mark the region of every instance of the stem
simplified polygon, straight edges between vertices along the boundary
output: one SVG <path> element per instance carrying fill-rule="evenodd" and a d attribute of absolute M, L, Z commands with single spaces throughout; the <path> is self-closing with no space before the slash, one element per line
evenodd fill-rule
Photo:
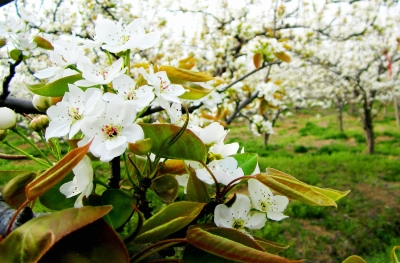
<path fill-rule="evenodd" d="M 243 179 L 248 179 L 255 178 L 255 176 L 241 176 L 243 177 L 239 177 L 233 180 L 227 185 L 224 188 L 221 194 L 223 197 L 226 194 L 232 189 L 238 185 L 239 184 L 232 185 L 235 183 L 233 182 L 239 181 Z"/>
<path fill-rule="evenodd" d="M 51 154 L 55 159 L 59 160 L 56 155 L 53 151 L 54 150 L 51 150 L 46 141 L 43 135 L 43 132 L 41 131 L 38 133 L 40 138 L 42 142 L 45 146 L 46 148 Z"/>
<path fill-rule="evenodd" d="M 3 140 L 3 143 L 15 150 L 22 154 L 26 156 L 30 159 L 34 161 L 47 167 L 51 167 L 52 166 L 46 163 L 41 160 L 34 157 L 28 153 L 16 147 L 8 142 L 9 141 Z"/>
<path fill-rule="evenodd" d="M 118 157 L 114 157 L 110 162 L 110 174 L 108 184 L 110 188 L 115 189 L 119 189 L 119 185 L 121 177 L 120 174 L 120 156 L 116 156 Z"/>
<path fill-rule="evenodd" d="M 218 198 L 222 197 L 221 196 L 220 188 L 218 182 L 212 172 L 207 165 L 203 162 L 200 163 L 206 168 L 206 169 L 210 174 L 214 181 L 216 186 L 216 197 Z"/>
<path fill-rule="evenodd" d="M 52 162 L 36 145 L 23 134 L 16 128 L 18 127 L 14 127 L 14 128 L 10 129 L 17 134 L 22 138 L 36 150 L 43 158 L 44 159 L 52 166 L 53 163 Z"/>
<path fill-rule="evenodd" d="M 30 201 L 31 200 L 26 200 L 17 210 L 11 219 L 6 232 L 6 237 L 11 231 L 11 229 L 16 219 L 16 218 L 21 211 Z"/>
<path fill-rule="evenodd" d="M 113 62 L 110 54 L 109 51 L 106 50 L 106 53 L 110 64 L 111 66 Z"/>
<path fill-rule="evenodd" d="M 128 179 L 132 185 L 132 186 L 136 186 L 136 185 L 132 179 L 127 166 L 127 164 L 126 157 L 125 152 L 123 156 L 125 168 L 126 174 Z M 128 157 L 129 161 L 132 163 L 134 162 Z M 136 170 L 136 167 L 135 168 Z"/>
<path fill-rule="evenodd" d="M 97 178 L 95 177 L 94 176 L 93 181 L 95 184 L 99 184 L 103 186 L 108 189 L 110 188 L 109 185 L 108 185 Z"/>
<path fill-rule="evenodd" d="M 130 49 L 128 49 L 127 51 L 126 49 L 125 59 L 125 63 L 124 61 L 125 67 L 127 67 L 127 70 L 126 74 L 129 75 L 130 69 Z"/>
<path fill-rule="evenodd" d="M 72 69 L 80 73 L 82 73 L 82 71 L 78 69 L 75 65 L 69 65 L 68 68 Z"/>

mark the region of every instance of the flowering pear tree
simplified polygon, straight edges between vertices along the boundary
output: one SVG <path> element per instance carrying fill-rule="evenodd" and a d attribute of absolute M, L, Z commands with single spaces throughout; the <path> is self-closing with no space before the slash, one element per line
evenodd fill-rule
<path fill-rule="evenodd" d="M 192 113 L 198 101 L 216 91 L 228 90 L 230 85 L 220 88 L 221 80 L 207 73 L 170 65 L 147 59 L 143 52 L 154 47 L 160 40 L 161 33 L 147 30 L 145 20 L 110 19 L 96 17 L 93 37 L 78 40 L 74 34 L 49 40 L 42 38 L 17 43 L 11 51 L 19 55 L 12 57 L 15 61 L 29 60 L 36 47 L 48 48 L 50 66 L 44 65 L 34 76 L 45 81 L 25 85 L 35 96 L 33 108 L 27 107 L 0 108 L 1 142 L 35 162 L 41 167 L 39 171 L 29 171 L 16 175 L 3 187 L 1 203 L 5 216 L 1 217 L 0 262 L 74 261 L 111 262 L 213 262 L 302 262 L 303 260 L 291 260 L 277 255 L 288 247 L 253 235 L 251 230 L 286 219 L 285 210 L 290 200 L 297 200 L 308 205 L 337 207 L 336 202 L 350 192 L 317 187 L 304 183 L 292 176 L 270 168 L 260 172 L 256 154 L 239 151 L 239 143 L 224 144 L 227 131 L 219 122 L 205 120 Z M 23 133 L 17 124 L 15 111 L 19 113 L 43 113 L 31 117 L 30 127 L 43 142 L 46 153 Z M 20 136 L 38 152 L 39 156 L 30 154 L 10 143 L 7 136 L 10 131 Z M 106 179 L 97 163 L 109 163 L 110 174 Z M 46 214 L 33 213 L 31 208 L 35 209 L 35 200 L 46 208 Z M 13 28 L 5 37 L 12 39 L 23 29 Z M 153 200 L 160 200 L 160 208 L 151 204 Z M 95 59 L 86 54 L 102 53 Z M 178 194 L 181 186 L 185 194 Z M 103 7 L 104 12 L 110 12 L 109 8 Z"/>

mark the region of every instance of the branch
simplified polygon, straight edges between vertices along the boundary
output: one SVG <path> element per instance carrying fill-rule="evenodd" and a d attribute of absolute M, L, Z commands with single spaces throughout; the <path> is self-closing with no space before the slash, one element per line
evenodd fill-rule
<path fill-rule="evenodd" d="M 263 64 L 261 67 L 250 72 L 238 79 L 228 85 L 217 92 L 221 93 L 225 91 L 229 88 L 236 84 L 237 83 L 245 79 L 255 73 L 263 69 L 268 66 L 277 65 L 279 65 L 283 62 L 273 62 L 271 63 Z"/>
<path fill-rule="evenodd" d="M 12 0 L 0 0 L 0 7 L 4 6 L 14 1 Z"/>
<path fill-rule="evenodd" d="M 9 75 L 4 78 L 2 89 L 2 93 L 0 97 L 0 100 L 3 100 L 7 98 L 10 93 L 9 90 L 9 86 L 12 79 L 15 75 L 16 71 L 16 67 L 22 62 L 22 58 L 21 57 L 14 63 L 9 62 L 10 66 L 9 73 Z"/>
<path fill-rule="evenodd" d="M 4 100 L 0 99 L 0 107 L 7 107 L 13 110 L 17 113 L 24 114 L 22 113 L 29 114 L 38 114 L 42 113 L 40 112 L 35 108 L 34 108 L 31 100 L 20 99 L 11 97 L 9 97 L 5 99 Z"/>

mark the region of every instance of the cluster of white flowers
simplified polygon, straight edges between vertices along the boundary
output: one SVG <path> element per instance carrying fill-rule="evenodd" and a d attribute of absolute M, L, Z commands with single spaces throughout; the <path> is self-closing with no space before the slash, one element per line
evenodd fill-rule
<path fill-rule="evenodd" d="M 273 124 L 269 121 L 264 119 L 262 116 L 258 115 L 253 115 L 251 118 L 251 131 L 252 131 L 254 135 L 259 136 L 263 133 L 269 134 L 273 134 L 274 132 L 272 125 Z"/>
<path fill-rule="evenodd" d="M 226 205 L 222 204 L 217 205 L 215 210 L 214 219 L 215 224 L 220 227 L 233 228 L 241 231 L 245 231 L 245 228 L 254 229 L 260 229 L 265 225 L 267 218 L 277 221 L 287 218 L 283 213 L 287 206 L 289 201 L 287 197 L 283 196 L 274 196 L 268 187 L 264 185 L 256 179 L 250 179 L 248 182 L 248 190 L 250 198 L 245 195 L 238 194 L 234 203 L 231 207 L 227 207 Z M 256 212 L 250 212 L 252 208 L 259 211 Z"/>

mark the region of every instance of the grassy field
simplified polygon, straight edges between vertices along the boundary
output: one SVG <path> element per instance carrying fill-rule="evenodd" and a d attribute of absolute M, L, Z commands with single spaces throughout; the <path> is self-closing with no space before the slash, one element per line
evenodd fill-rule
<path fill-rule="evenodd" d="M 351 191 L 349 195 L 338 202 L 338 208 L 308 206 L 292 200 L 285 212 L 290 217 L 279 222 L 269 221 L 264 229 L 255 233 L 272 241 L 291 244 L 290 248 L 281 254 L 291 259 L 307 258 L 307 262 L 341 262 L 347 257 L 354 254 L 362 256 L 369 263 L 390 262 L 390 251 L 394 245 L 400 245 L 400 128 L 396 126 L 393 112 L 379 115 L 375 121 L 376 141 L 376 152 L 373 156 L 366 154 L 366 145 L 361 124 L 355 116 L 345 115 L 344 124 L 344 132 L 339 132 L 336 117 L 333 110 L 308 110 L 299 112 L 278 122 L 267 148 L 263 144 L 263 138 L 254 136 L 248 129 L 246 123 L 238 122 L 231 126 L 226 143 L 237 141 L 248 152 L 255 152 L 259 154 L 259 163 L 262 170 L 271 167 L 292 175 L 305 182 L 316 186 Z M 19 161 L 17 166 L 9 161 L 0 160 L 1 170 L 42 170 L 30 160 Z M 29 153 L 35 153 L 19 139 L 11 139 L 15 145 L 21 145 Z M 99 164 L 95 171 L 103 171 L 106 177 L 107 164 Z M 2 145 L 0 145 L 0 152 L 14 153 Z M 7 181 L 7 174 L 2 174 L 0 182 Z"/>
<path fill-rule="evenodd" d="M 395 120 L 391 113 L 378 116 L 375 123 L 376 139 L 376 155 L 366 155 L 366 145 L 361 124 L 355 116 L 345 116 L 343 133 L 339 132 L 336 116 L 332 110 L 326 111 L 318 111 L 319 115 L 311 111 L 300 112 L 277 123 L 275 134 L 271 136 L 268 146 L 264 147 L 262 137 L 254 137 L 243 123 L 238 123 L 232 127 L 228 135 L 228 142 L 238 141 L 249 152 L 257 152 L 260 157 L 259 161 L 262 171 L 267 167 L 278 169 L 312 185 L 341 190 L 351 190 L 350 194 L 338 202 L 338 208 L 309 206 L 293 201 L 289 205 L 285 213 L 291 217 L 280 222 L 269 221 L 265 229 L 255 233 L 272 241 L 293 244 L 283 255 L 293 259 L 306 258 L 308 262 L 341 262 L 347 257 L 353 254 L 361 255 L 368 263 L 390 262 L 390 251 L 394 245 L 400 245 L 400 130 L 396 125 Z"/>

